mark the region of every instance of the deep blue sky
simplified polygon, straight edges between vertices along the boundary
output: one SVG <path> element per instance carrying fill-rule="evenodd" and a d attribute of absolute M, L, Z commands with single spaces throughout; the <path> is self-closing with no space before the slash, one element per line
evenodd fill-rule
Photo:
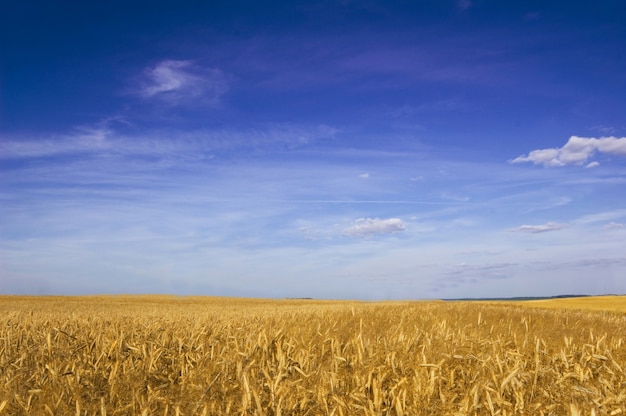
<path fill-rule="evenodd" d="M 118 293 L 160 293 L 261 296 L 301 296 L 368 299 L 626 293 L 626 3 L 622 1 L 418 1 L 276 2 L 62 2 L 27 1 L 4 4 L 0 16 L 0 292 L 42 294 Z"/>

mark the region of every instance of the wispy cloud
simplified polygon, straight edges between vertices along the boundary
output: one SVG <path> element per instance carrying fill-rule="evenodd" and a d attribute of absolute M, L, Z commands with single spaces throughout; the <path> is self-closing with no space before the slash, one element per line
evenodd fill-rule
<path fill-rule="evenodd" d="M 442 192 L 440 196 L 442 199 L 447 200 L 458 202 L 468 202 L 470 199 L 470 197 L 456 194 L 448 192 Z"/>
<path fill-rule="evenodd" d="M 469 0 L 459 0 L 457 3 L 457 7 L 462 11 L 468 10 L 472 5 L 472 2 Z"/>
<path fill-rule="evenodd" d="M 519 266 L 514 263 L 481 264 L 472 264 L 462 263 L 453 267 L 453 270 L 448 273 L 450 275 L 463 275 L 468 274 L 472 275 L 476 274 L 486 278 L 503 278 L 507 277 L 507 274 L 502 272 L 503 269 Z"/>
<path fill-rule="evenodd" d="M 144 78 L 136 92 L 140 97 L 147 99 L 155 99 L 170 105 L 179 105 L 203 102 L 213 105 L 218 104 L 221 96 L 228 91 L 229 87 L 228 77 L 220 69 L 203 67 L 189 60 L 164 60 L 152 67 L 145 69 Z"/>
<path fill-rule="evenodd" d="M 74 154 L 74 155 L 105 151 L 111 146 L 109 139 L 113 131 L 106 126 L 99 126 L 80 126 L 75 128 L 73 132 L 67 134 L 57 135 L 50 134 L 45 137 L 14 138 L 6 137 L 0 142 L 0 159 L 27 158 L 33 158 L 64 155 Z"/>
<path fill-rule="evenodd" d="M 595 167 L 599 165 L 598 161 L 588 161 L 597 153 L 619 156 L 626 156 L 626 137 L 619 138 L 615 137 L 588 138 L 575 136 L 571 136 L 566 144 L 560 148 L 555 148 L 539 149 L 531 151 L 528 155 L 523 155 L 509 161 L 512 163 L 521 163 L 530 162 L 536 165 L 542 165 L 546 167 L 560 167 L 570 165 L 584 165 L 589 168 Z"/>
<path fill-rule="evenodd" d="M 611 221 L 626 217 L 626 209 L 617 209 L 619 210 L 608 211 L 585 215 L 577 219 L 574 223 L 581 224 L 591 224 L 595 223 Z"/>
<path fill-rule="evenodd" d="M 517 227 L 510 230 L 514 232 L 529 233 L 533 234 L 557 231 L 565 228 L 569 225 L 561 223 L 549 222 L 548 223 L 539 225 L 522 225 Z"/>
<path fill-rule="evenodd" d="M 359 218 L 354 221 L 353 225 L 345 229 L 343 234 L 354 237 L 358 237 L 369 236 L 379 234 L 386 234 L 404 231 L 406 228 L 406 224 L 401 219 L 397 218 L 380 219 L 378 218 Z"/>
<path fill-rule="evenodd" d="M 605 225 L 604 224 L 603 230 L 608 231 L 613 230 L 617 230 L 626 229 L 626 224 L 615 222 L 613 221 L 609 223 Z"/>
<path fill-rule="evenodd" d="M 602 134 L 610 135 L 614 135 L 617 131 L 617 129 L 612 126 L 596 125 L 591 127 L 591 129 L 597 131 Z"/>
<path fill-rule="evenodd" d="M 502 279 L 509 279 L 512 275 L 512 270 L 520 265 L 513 263 L 500 263 L 474 264 L 462 263 L 451 267 L 448 272 L 442 274 L 440 278 L 436 280 L 436 287 L 443 287 L 449 286 L 453 287 L 470 283 L 477 284 L 485 280 Z"/>
<path fill-rule="evenodd" d="M 119 156 L 161 156 L 171 158 L 197 159 L 202 154 L 204 158 L 212 152 L 252 149 L 265 149 L 278 148 L 292 150 L 312 144 L 319 140 L 333 138 L 339 130 L 329 125 L 301 125 L 289 123 L 260 125 L 246 129 L 194 130 L 147 130 L 137 134 L 123 133 L 115 129 L 110 122 L 106 121 L 89 126 L 80 126 L 67 133 L 55 135 L 49 134 L 42 137 L 5 137 L 0 143 L 0 159 L 33 158 L 56 156 L 96 155 Z"/>
<path fill-rule="evenodd" d="M 567 261 L 559 263 L 550 263 L 545 266 L 546 269 L 557 269 L 561 270 L 567 268 L 585 268 L 590 267 L 597 268 L 601 267 L 604 268 L 614 266 L 622 266 L 626 265 L 626 257 L 613 257 L 611 258 L 591 258 L 583 259 L 572 261 Z"/>

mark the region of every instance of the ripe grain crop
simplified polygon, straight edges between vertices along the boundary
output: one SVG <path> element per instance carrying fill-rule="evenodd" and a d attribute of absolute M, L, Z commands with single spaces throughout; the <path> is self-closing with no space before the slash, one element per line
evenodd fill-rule
<path fill-rule="evenodd" d="M 461 302 L 348 302 L 181 297 L 4 297 L 0 297 L 0 415 L 477 415 L 626 415 L 626 317 L 624 313 L 528 308 L 522 305 Z"/>
<path fill-rule="evenodd" d="M 626 296 L 587 296 L 583 297 L 559 298 L 525 301 L 525 305 L 529 306 L 545 308 L 590 310 L 626 312 Z"/>

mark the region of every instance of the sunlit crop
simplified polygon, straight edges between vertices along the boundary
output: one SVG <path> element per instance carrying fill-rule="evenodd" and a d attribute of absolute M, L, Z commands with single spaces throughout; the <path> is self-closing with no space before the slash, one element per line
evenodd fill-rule
<path fill-rule="evenodd" d="M 328 302 L 305 300 L 247 300 L 242 299 L 149 297 L 0 297 L 0 415 L 222 415 L 226 414 L 279 415 L 626 415 L 626 317 L 625 313 L 528 308 L 520 305 L 461 302 Z"/>

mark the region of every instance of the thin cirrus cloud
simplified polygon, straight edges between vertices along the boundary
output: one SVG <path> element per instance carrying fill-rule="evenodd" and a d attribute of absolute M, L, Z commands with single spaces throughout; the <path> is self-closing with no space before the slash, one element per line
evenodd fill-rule
<path fill-rule="evenodd" d="M 186 131 L 173 129 L 157 130 L 147 130 L 139 134 L 122 133 L 109 119 L 92 125 L 78 126 L 67 133 L 54 135 L 50 134 L 39 137 L 7 137 L 0 141 L 0 160 L 38 158 L 56 156 L 106 156 L 110 158 L 114 156 L 160 156 L 166 158 L 176 157 L 195 158 L 202 156 L 213 156 L 213 152 L 258 148 L 285 148 L 293 150 L 316 142 L 331 139 L 337 134 L 338 129 L 328 125 L 321 124 L 317 125 L 286 123 L 260 124 L 254 127 L 244 128 L 233 128 L 216 130 L 204 129 Z"/>
<path fill-rule="evenodd" d="M 41 137 L 14 138 L 6 137 L 0 144 L 0 160 L 13 159 L 22 159 L 69 155 L 83 155 L 92 153 L 109 151 L 111 147 L 111 137 L 114 131 L 105 125 L 95 125 L 93 126 L 78 126 L 69 133 L 56 135 L 52 134 Z"/>
<path fill-rule="evenodd" d="M 164 60 L 152 67 L 145 69 L 143 82 L 135 94 L 145 99 L 155 99 L 170 105 L 177 105 L 201 102 L 205 102 L 212 105 L 217 105 L 222 95 L 228 91 L 229 87 L 228 77 L 219 68 L 209 68 L 198 65 L 189 60 Z"/>
<path fill-rule="evenodd" d="M 575 136 L 571 136 L 565 145 L 560 148 L 539 149 L 531 151 L 528 155 L 522 155 L 510 161 L 511 164 L 528 162 L 546 167 L 561 167 L 569 165 L 584 165 L 588 168 L 598 167 L 600 163 L 597 161 L 588 161 L 597 153 L 601 153 L 609 155 L 626 156 L 626 137 L 619 138 L 615 137 L 588 138 Z"/>
<path fill-rule="evenodd" d="M 560 230 L 565 228 L 569 225 L 561 223 L 549 222 L 545 224 L 535 225 L 522 225 L 518 227 L 511 229 L 511 231 L 517 232 L 534 234 L 543 233 Z"/>
<path fill-rule="evenodd" d="M 401 219 L 397 218 L 380 219 L 378 218 L 359 218 L 354 221 L 352 225 L 344 230 L 344 234 L 349 236 L 356 237 L 372 236 L 372 235 L 393 233 L 403 231 L 406 229 L 406 224 Z"/>
<path fill-rule="evenodd" d="M 609 223 L 605 225 L 604 224 L 603 230 L 607 231 L 614 230 L 619 230 L 626 229 L 626 224 L 615 222 L 613 221 Z"/>

